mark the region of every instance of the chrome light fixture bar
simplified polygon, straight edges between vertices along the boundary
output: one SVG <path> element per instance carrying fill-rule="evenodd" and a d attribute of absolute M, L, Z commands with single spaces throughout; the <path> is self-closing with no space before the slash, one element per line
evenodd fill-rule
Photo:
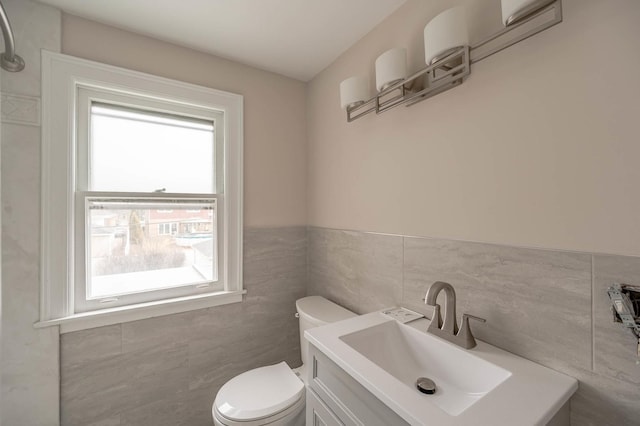
<path fill-rule="evenodd" d="M 471 63 L 476 63 L 515 44 L 543 31 L 553 26 L 562 22 L 562 13 L 561 0 L 543 0 L 535 2 L 524 10 L 511 16 L 507 20 L 508 24 L 505 28 L 490 36 L 471 47 Z M 534 5 L 540 6 L 537 9 L 531 10 Z"/>
<path fill-rule="evenodd" d="M 403 104 L 412 105 L 461 84 L 470 72 L 470 49 L 467 45 L 456 49 L 451 53 L 429 66 L 400 81 L 393 84 L 379 92 L 375 96 L 361 104 L 347 107 L 347 121 L 351 122 L 374 111 L 378 114 Z"/>
<path fill-rule="evenodd" d="M 401 105 L 410 106 L 462 84 L 471 71 L 471 65 L 551 27 L 563 21 L 561 0 L 520 0 L 525 4 L 522 8 L 506 18 L 506 27 L 473 46 L 462 46 L 450 49 L 440 55 L 429 65 L 406 78 L 388 85 L 369 99 L 352 103 L 346 106 L 347 121 L 351 122 L 373 112 L 379 114 Z"/>

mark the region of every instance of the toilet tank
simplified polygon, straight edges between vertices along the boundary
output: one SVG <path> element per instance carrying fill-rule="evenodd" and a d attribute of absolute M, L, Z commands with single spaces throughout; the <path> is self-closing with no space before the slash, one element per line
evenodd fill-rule
<path fill-rule="evenodd" d="M 304 331 L 308 329 L 350 318 L 357 316 L 356 314 L 320 296 L 310 296 L 296 300 L 296 307 L 299 317 L 300 340 L 302 360 L 303 364 L 305 363 L 307 358 L 308 344 L 304 337 Z"/>

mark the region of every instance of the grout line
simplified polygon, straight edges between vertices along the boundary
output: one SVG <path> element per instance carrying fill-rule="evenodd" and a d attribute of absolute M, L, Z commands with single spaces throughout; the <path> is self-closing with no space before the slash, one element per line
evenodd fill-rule
<path fill-rule="evenodd" d="M 595 372 L 595 301 L 594 297 L 595 291 L 595 257 L 592 253 L 591 258 L 591 348 L 592 352 L 591 361 L 591 371 Z"/>
<path fill-rule="evenodd" d="M 406 238 L 410 238 L 434 240 L 490 245 L 513 248 L 562 253 L 593 255 L 618 256 L 634 258 L 640 258 L 640 254 L 626 254 L 614 252 L 607 252 L 591 251 L 574 249 L 552 248 L 540 246 L 509 243 L 503 243 L 494 241 L 478 240 L 469 240 L 458 237 L 436 236 L 412 235 L 406 234 L 390 233 L 352 229 L 328 227 L 315 225 L 307 225 L 307 228 L 313 228 L 323 230 L 329 230 L 351 232 L 356 232 L 366 234 L 389 236 L 398 236 Z"/>
<path fill-rule="evenodd" d="M 123 353 L 124 344 L 123 343 L 123 326 L 121 322 L 119 325 L 119 329 L 120 339 L 119 337 L 120 349 L 119 354 L 122 355 Z"/>
<path fill-rule="evenodd" d="M 305 254 L 306 252 L 305 259 L 305 281 L 304 285 L 305 289 L 305 296 L 309 296 L 310 280 L 310 257 L 309 248 L 310 238 L 309 227 L 305 227 Z"/>
<path fill-rule="evenodd" d="M 403 236 L 402 239 L 401 263 L 401 295 L 400 306 L 403 306 L 405 298 L 404 299 L 405 285 L 405 245 L 406 237 Z"/>

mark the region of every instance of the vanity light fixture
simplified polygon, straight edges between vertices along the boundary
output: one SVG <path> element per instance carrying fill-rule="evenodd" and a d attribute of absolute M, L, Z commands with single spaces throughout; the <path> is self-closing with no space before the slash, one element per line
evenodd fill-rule
<path fill-rule="evenodd" d="M 368 81 L 365 77 L 355 76 L 341 82 L 340 87 L 341 107 L 348 110 L 355 108 L 363 104 L 368 99 L 369 95 Z"/>
<path fill-rule="evenodd" d="M 464 7 L 459 6 L 444 11 L 431 20 L 424 28 L 424 36 L 425 58 L 426 65 L 430 65 L 437 62 L 452 53 L 457 49 L 469 45 L 469 38 L 466 20 L 466 15 Z"/>
<path fill-rule="evenodd" d="M 404 80 L 407 76 L 407 52 L 405 48 L 393 48 L 380 55 L 375 62 L 376 85 L 377 91 L 383 91 L 388 87 L 400 81 Z"/>
<path fill-rule="evenodd" d="M 382 54 L 376 61 L 376 84 L 377 92 L 372 98 L 368 93 L 368 81 L 360 77 L 353 77 L 343 81 L 340 85 L 341 105 L 347 114 L 347 121 L 351 122 L 371 112 L 381 113 L 400 105 L 410 106 L 461 84 L 470 73 L 470 65 L 475 63 L 508 47 L 562 22 L 562 7 L 561 0 L 502 0 L 502 20 L 506 27 L 476 44 L 470 45 L 464 8 L 458 7 L 446 10 L 431 20 L 424 29 L 426 67 L 408 76 L 406 68 L 406 50 L 402 48 L 392 49 Z"/>

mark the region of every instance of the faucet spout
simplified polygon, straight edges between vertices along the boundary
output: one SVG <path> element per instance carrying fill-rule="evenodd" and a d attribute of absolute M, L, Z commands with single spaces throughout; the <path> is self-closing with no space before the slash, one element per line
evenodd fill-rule
<path fill-rule="evenodd" d="M 427 291 L 425 297 L 425 304 L 429 305 L 433 307 L 433 313 L 430 325 L 426 331 L 466 349 L 470 349 L 476 346 L 476 342 L 469 325 L 469 319 L 477 320 L 485 323 L 484 319 L 467 314 L 463 315 L 462 328 L 458 328 L 456 317 L 456 296 L 454 288 L 449 284 L 445 282 L 437 281 L 430 286 Z M 438 295 L 441 291 L 445 291 L 445 303 L 444 322 L 440 313 L 441 306 L 436 303 Z"/>
<path fill-rule="evenodd" d="M 435 307 L 438 306 L 438 309 L 434 309 L 432 323 L 435 322 L 440 330 L 454 335 L 458 333 L 458 327 L 456 317 L 456 297 L 454 288 L 449 283 L 438 281 L 432 284 L 428 289 L 425 296 L 425 304 Z M 441 322 L 439 305 L 436 302 L 438 296 L 441 291 L 445 291 L 444 321 Z"/>

